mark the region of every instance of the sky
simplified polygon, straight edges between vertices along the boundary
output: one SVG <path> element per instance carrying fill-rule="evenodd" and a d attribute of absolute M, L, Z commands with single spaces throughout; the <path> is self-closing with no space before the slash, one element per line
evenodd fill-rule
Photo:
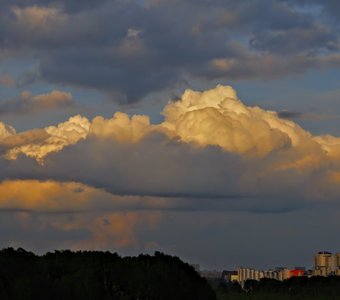
<path fill-rule="evenodd" d="M 0 0 L 0 247 L 21 247 L 39 253 L 61 249 L 107 250 L 127 255 L 160 251 L 177 256 L 190 263 L 200 264 L 203 269 L 232 269 L 240 266 L 262 268 L 305 266 L 312 267 L 314 253 L 323 250 L 340 253 L 338 233 L 340 225 L 340 3 L 335 0 L 114 0 L 91 0 L 77 1 L 55 0 Z"/>

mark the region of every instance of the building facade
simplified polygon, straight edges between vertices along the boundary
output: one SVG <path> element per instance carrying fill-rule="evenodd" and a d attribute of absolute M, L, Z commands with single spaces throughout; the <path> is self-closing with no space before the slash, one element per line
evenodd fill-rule
<path fill-rule="evenodd" d="M 325 251 L 322 251 L 317 253 L 314 257 L 314 271 L 313 275 L 316 276 L 328 276 L 334 274 L 335 268 L 335 258 L 333 254 L 329 252 Z"/>

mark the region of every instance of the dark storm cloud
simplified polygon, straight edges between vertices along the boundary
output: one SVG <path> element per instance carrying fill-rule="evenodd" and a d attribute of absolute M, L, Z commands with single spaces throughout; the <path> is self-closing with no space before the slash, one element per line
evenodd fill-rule
<path fill-rule="evenodd" d="M 221 160 L 232 168 L 233 161 L 238 159 L 233 155 L 225 155 L 218 148 L 195 149 L 183 144 L 171 141 L 161 135 L 153 135 L 139 144 L 121 144 L 114 141 L 105 141 L 90 138 L 73 146 L 66 148 L 62 152 L 52 155 L 41 168 L 33 161 L 22 158 L 25 167 L 21 171 L 11 168 L 22 163 L 10 162 L 4 162 L 9 168 L 7 174 L 15 177 L 17 173 L 20 178 L 29 178 L 33 171 L 43 179 L 49 177 L 62 181 L 77 181 L 92 185 L 98 188 L 104 188 L 113 194 L 144 195 L 150 195 L 166 197 L 179 197 L 183 196 L 200 198 L 203 194 L 212 197 L 229 197 L 237 193 L 232 186 L 236 186 L 236 177 L 231 176 L 231 172 L 238 173 L 238 170 L 223 170 L 219 168 L 215 169 L 207 166 L 217 166 Z M 110 153 L 110 162 L 101 159 L 102 156 L 106 157 Z M 71 171 L 66 173 L 65 164 L 69 164 Z"/>
<path fill-rule="evenodd" d="M 95 188 L 103 189 L 114 195 L 125 195 L 154 197 L 155 201 L 152 205 L 140 201 L 132 206 L 126 200 L 126 205 L 131 209 L 195 211 L 227 210 L 261 212 L 266 213 L 272 212 L 281 213 L 298 209 L 308 204 L 302 199 L 304 190 L 310 183 L 311 179 L 308 174 L 300 174 L 294 171 L 274 171 L 264 176 L 260 174 L 267 164 L 272 164 L 270 157 L 267 161 L 249 160 L 243 160 L 239 156 L 225 152 L 215 147 L 197 148 L 170 140 L 161 135 L 152 134 L 138 144 L 123 144 L 110 140 L 91 138 L 49 156 L 43 165 L 38 165 L 34 160 L 22 157 L 15 161 L 0 160 L 1 173 L 0 179 L 31 179 L 79 182 Z"/>
<path fill-rule="evenodd" d="M 3 59 L 12 55 L 32 56 L 38 60 L 39 64 L 38 76 L 33 79 L 97 90 L 114 95 L 117 101 L 128 102 L 138 101 L 150 92 L 172 87 L 183 81 L 185 76 L 209 79 L 232 79 L 273 78 L 324 66 L 326 61 L 339 59 L 331 54 L 339 49 L 338 31 L 322 19 L 318 19 L 312 14 L 296 9 L 296 3 L 289 2 L 260 0 L 254 1 L 135 1 L 22 1 L 1 1 L 0 41 Z M 23 76 L 23 82 L 32 81 L 27 76 Z M 221 62 L 223 58 L 225 64 L 216 64 L 216 60 Z"/>

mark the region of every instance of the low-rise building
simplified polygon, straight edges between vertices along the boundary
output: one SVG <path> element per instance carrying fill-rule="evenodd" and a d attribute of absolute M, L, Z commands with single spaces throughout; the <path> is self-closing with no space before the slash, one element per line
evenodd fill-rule
<path fill-rule="evenodd" d="M 222 273 L 222 278 L 227 282 L 231 282 L 238 281 L 238 272 L 236 271 L 230 271 L 224 270 Z"/>
<path fill-rule="evenodd" d="M 295 268 L 294 270 L 290 270 L 290 277 L 300 277 L 305 275 L 305 269 L 297 269 Z"/>

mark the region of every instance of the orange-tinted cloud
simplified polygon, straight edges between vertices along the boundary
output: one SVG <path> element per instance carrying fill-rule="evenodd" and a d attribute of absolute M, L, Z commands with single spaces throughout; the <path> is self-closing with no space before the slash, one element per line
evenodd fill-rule
<path fill-rule="evenodd" d="M 58 231 L 62 231 L 66 236 L 68 232 L 88 232 L 84 237 L 68 242 L 67 247 L 74 249 L 97 249 L 139 247 L 139 241 L 136 235 L 136 230 L 142 226 L 147 230 L 151 230 L 159 221 L 160 213 L 156 211 L 152 212 L 137 211 L 133 208 L 129 211 L 129 205 L 139 203 L 138 199 L 123 197 L 115 197 L 102 190 L 97 190 L 79 183 L 29 180 L 16 180 L 0 182 L 0 212 L 13 212 L 16 220 L 25 228 L 33 228 L 42 232 L 47 231 L 51 228 Z"/>
<path fill-rule="evenodd" d="M 5 138 L 9 136 L 14 135 L 16 132 L 16 130 L 11 126 L 5 124 L 1 122 L 0 123 L 0 141 L 1 141 Z"/>
<path fill-rule="evenodd" d="M 15 17 L 15 26 L 25 30 L 30 30 L 47 31 L 55 26 L 59 25 L 65 21 L 66 17 L 59 8 L 49 7 L 33 6 L 29 6 L 21 8 L 22 7 L 13 6 L 12 11 Z"/>
<path fill-rule="evenodd" d="M 49 212 L 54 213 L 68 211 L 89 210 L 91 207 L 91 202 L 96 196 L 100 198 L 100 192 L 81 184 L 69 182 L 65 183 L 50 181 L 24 180 L 14 180 L 12 181 L 4 181 L 0 183 L 0 210 L 20 210 Z M 101 193 L 105 195 L 105 191 Z"/>
<path fill-rule="evenodd" d="M 41 129 L 34 129 L 24 132 L 20 132 L 22 133 L 8 135 L 8 136 L 4 138 L 0 141 L 0 145 L 4 146 L 8 148 L 13 148 L 23 146 L 29 144 L 38 144 L 42 142 L 47 139 L 49 135 L 45 130 Z"/>
<path fill-rule="evenodd" d="M 92 234 L 90 239 L 83 240 L 73 245 L 73 247 L 83 249 L 83 248 L 90 249 L 127 248 L 136 248 L 140 246 L 135 232 L 142 226 L 145 231 L 152 230 L 153 227 L 156 226 L 160 219 L 160 213 L 156 212 L 112 212 L 110 213 L 102 213 L 95 216 L 90 220 L 85 216 L 81 215 L 76 216 L 71 222 L 67 223 L 63 221 L 61 222 L 54 222 L 52 223 L 55 228 L 61 229 L 72 230 L 85 228 Z"/>
<path fill-rule="evenodd" d="M 33 95 L 27 91 L 22 92 L 20 96 L 0 103 L 0 115 L 5 115 L 12 114 L 14 115 L 32 113 L 37 113 L 44 110 L 53 109 L 71 108 L 75 106 L 72 96 L 70 93 L 54 90 L 49 93 L 37 95 Z"/>
<path fill-rule="evenodd" d="M 1 76 L 0 74 L 0 85 L 8 87 L 11 87 L 15 85 L 15 81 L 10 75 L 6 74 L 2 74 Z"/>
<path fill-rule="evenodd" d="M 149 118 L 146 116 L 136 115 L 131 118 L 125 113 L 118 112 L 110 119 L 106 120 L 102 117 L 97 117 L 93 119 L 90 129 L 90 133 L 94 135 L 99 138 L 103 138 L 114 139 L 120 142 L 137 142 L 143 138 L 146 134 L 152 130 Z"/>

